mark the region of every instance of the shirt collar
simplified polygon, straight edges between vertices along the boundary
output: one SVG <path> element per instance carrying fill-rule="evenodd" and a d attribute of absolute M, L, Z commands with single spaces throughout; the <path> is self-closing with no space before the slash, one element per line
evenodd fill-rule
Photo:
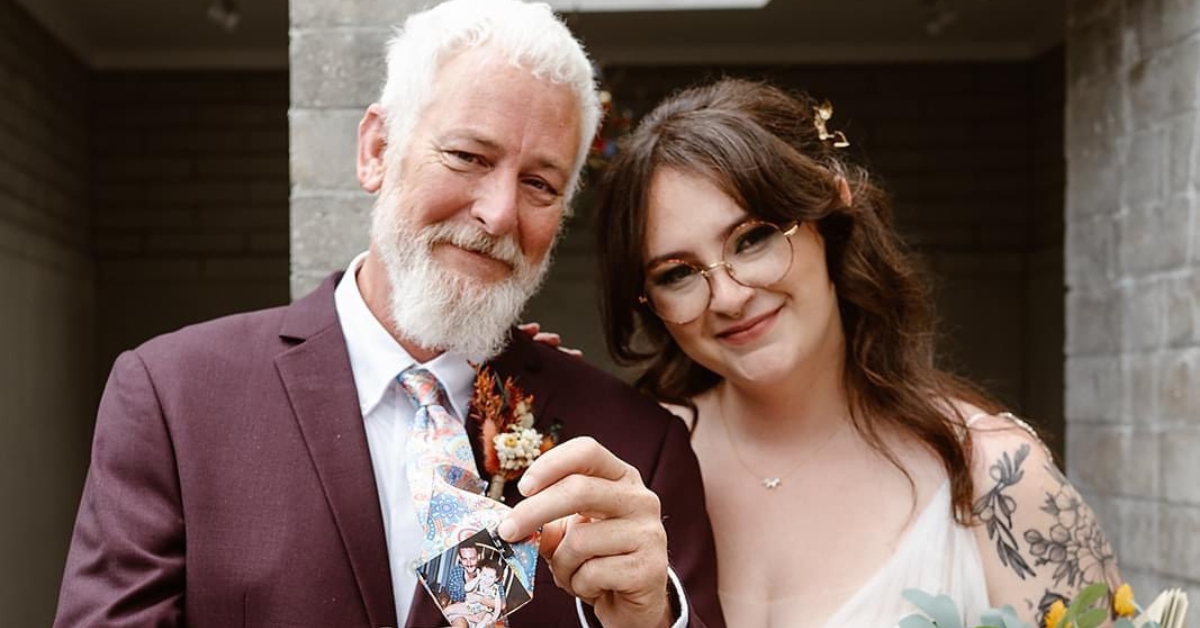
<path fill-rule="evenodd" d="M 378 406 L 400 372 L 418 363 L 387 330 L 368 308 L 357 285 L 357 273 L 366 257 L 366 251 L 353 259 L 335 291 L 335 306 L 347 348 L 362 415 L 366 416 Z M 464 419 L 473 391 L 476 373 L 466 356 L 448 350 L 421 366 L 432 372 L 442 384 L 457 416 Z"/>

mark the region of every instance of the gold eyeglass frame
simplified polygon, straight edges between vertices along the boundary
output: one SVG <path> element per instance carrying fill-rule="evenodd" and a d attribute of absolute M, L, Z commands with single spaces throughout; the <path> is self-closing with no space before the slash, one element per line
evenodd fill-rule
<path fill-rule="evenodd" d="M 724 259 L 725 243 L 736 234 L 759 225 L 768 225 L 778 230 L 788 243 L 789 249 L 789 262 L 780 279 L 788 273 L 794 260 L 794 249 L 790 238 L 797 232 L 802 223 L 798 221 L 785 230 L 772 222 L 760 220 L 752 220 L 741 223 L 733 230 L 722 244 L 722 259 L 706 266 L 696 264 L 687 260 L 674 258 L 663 260 L 657 265 L 675 263 L 686 265 L 696 270 L 705 280 L 709 291 L 708 300 L 710 304 L 713 295 L 712 280 L 713 271 L 724 266 L 727 276 L 736 283 L 742 286 L 750 288 L 760 288 L 766 286 L 752 286 L 744 283 L 737 278 L 730 263 Z M 707 304 L 696 316 L 686 321 L 677 322 L 668 320 L 656 311 L 648 296 L 644 292 L 636 298 L 639 303 L 644 305 L 657 317 L 665 322 L 680 325 L 689 323 L 699 318 L 707 308 Z"/>

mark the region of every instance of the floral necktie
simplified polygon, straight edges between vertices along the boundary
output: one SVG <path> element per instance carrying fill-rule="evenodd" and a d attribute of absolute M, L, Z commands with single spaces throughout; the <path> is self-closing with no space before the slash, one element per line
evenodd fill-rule
<path fill-rule="evenodd" d="M 495 530 L 510 508 L 485 496 L 486 483 L 478 474 L 474 457 L 463 422 L 448 411 L 448 399 L 440 381 L 427 370 L 414 366 L 402 372 L 397 379 L 417 411 L 407 441 L 406 471 L 418 518 L 422 524 L 425 535 L 418 561 L 423 564 L 482 530 Z M 528 592 L 532 593 L 539 535 L 535 533 L 530 539 L 512 545 L 515 573 Z"/>

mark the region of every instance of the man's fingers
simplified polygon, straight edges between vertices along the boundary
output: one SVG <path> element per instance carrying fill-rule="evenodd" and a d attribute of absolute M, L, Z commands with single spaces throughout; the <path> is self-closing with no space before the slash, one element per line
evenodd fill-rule
<path fill-rule="evenodd" d="M 546 523 L 543 527 L 539 543 L 539 553 L 548 561 L 558 549 L 565 536 L 568 524 L 569 518 L 563 518 Z"/>
<path fill-rule="evenodd" d="M 543 454 L 526 470 L 518 484 L 519 489 L 523 495 L 531 496 L 562 479 L 575 474 L 606 479 L 614 481 L 628 479 L 633 475 L 640 484 L 641 478 L 637 471 L 590 437 L 578 437 L 559 444 Z"/>
<path fill-rule="evenodd" d="M 602 519 L 626 515 L 628 505 L 638 502 L 635 498 L 623 499 L 625 493 L 629 492 L 625 486 L 611 481 L 580 475 L 572 475 L 562 479 L 535 495 L 523 500 L 515 506 L 498 530 L 501 537 L 508 541 L 524 538 L 538 528 L 552 521 L 571 515 L 578 514 L 591 518 Z"/>
<path fill-rule="evenodd" d="M 665 560 L 665 534 L 660 524 L 640 520 L 612 519 L 569 526 L 553 552 L 542 551 L 552 571 L 564 579 L 569 579 L 585 562 L 599 558 L 633 553 L 644 550 L 662 554 Z"/>
<path fill-rule="evenodd" d="M 536 322 L 529 322 L 527 323 L 518 324 L 517 327 L 520 330 L 531 336 L 536 336 L 540 330 L 540 324 Z"/>
<path fill-rule="evenodd" d="M 587 561 L 580 566 L 569 579 L 568 588 L 576 596 L 585 600 L 593 600 L 611 592 L 624 597 L 626 593 L 636 592 L 640 593 L 653 592 L 665 596 L 667 577 L 665 565 L 662 570 L 647 571 L 644 561 L 636 554 L 622 554 L 614 556 L 599 557 Z"/>

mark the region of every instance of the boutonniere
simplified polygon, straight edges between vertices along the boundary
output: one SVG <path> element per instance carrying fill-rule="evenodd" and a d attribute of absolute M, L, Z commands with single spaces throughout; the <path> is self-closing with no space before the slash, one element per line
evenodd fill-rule
<path fill-rule="evenodd" d="M 486 365 L 478 369 L 469 410 L 470 418 L 480 423 L 480 434 L 485 472 L 490 475 L 487 496 L 502 502 L 504 487 L 507 481 L 519 478 L 533 461 L 557 443 L 553 435 L 543 435 L 535 429 L 532 411 L 534 397 L 520 389 L 509 376 L 502 382 Z"/>

